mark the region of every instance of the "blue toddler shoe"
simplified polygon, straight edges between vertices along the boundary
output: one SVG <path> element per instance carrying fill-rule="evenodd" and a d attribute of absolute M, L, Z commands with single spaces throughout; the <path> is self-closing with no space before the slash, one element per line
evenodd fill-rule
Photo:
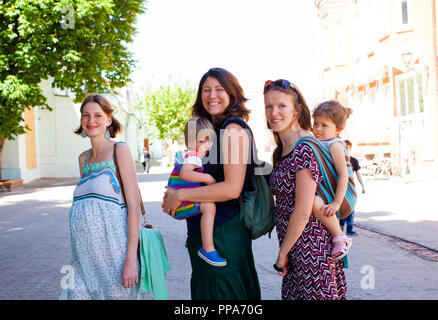
<path fill-rule="evenodd" d="M 198 256 L 211 265 L 220 267 L 222 266 L 226 266 L 227 262 L 226 260 L 219 256 L 218 252 L 216 250 L 211 252 L 207 252 L 201 247 L 198 251 Z"/>

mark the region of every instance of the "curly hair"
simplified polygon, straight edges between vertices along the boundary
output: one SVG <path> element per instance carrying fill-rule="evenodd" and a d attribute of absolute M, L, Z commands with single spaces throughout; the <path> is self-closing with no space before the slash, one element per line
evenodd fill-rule
<path fill-rule="evenodd" d="M 324 102 L 320 104 L 314 109 L 312 114 L 313 118 L 318 117 L 327 117 L 335 124 L 337 129 L 345 128 L 346 122 L 353 110 L 350 108 L 342 106 L 338 101 L 334 100 L 330 100 Z"/>

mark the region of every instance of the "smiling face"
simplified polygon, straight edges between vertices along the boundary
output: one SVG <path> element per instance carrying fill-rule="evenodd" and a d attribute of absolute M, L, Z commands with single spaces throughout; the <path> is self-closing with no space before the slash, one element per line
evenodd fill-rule
<path fill-rule="evenodd" d="M 81 125 L 84 132 L 90 137 L 94 137 L 104 135 L 109 125 L 111 125 L 111 120 L 109 116 L 104 112 L 98 103 L 93 102 L 89 102 L 83 106 L 81 117 Z"/>
<path fill-rule="evenodd" d="M 217 79 L 213 77 L 208 77 L 205 81 L 202 87 L 202 103 L 205 109 L 212 117 L 214 119 L 215 116 L 223 114 L 226 109 L 230 103 L 230 97 L 226 91 Z"/>
<path fill-rule="evenodd" d="M 342 130 L 342 128 L 337 128 L 335 124 L 330 118 L 322 116 L 315 116 L 314 118 L 313 131 L 314 136 L 319 140 L 323 141 L 326 140 L 330 140 L 336 138 Z"/>
<path fill-rule="evenodd" d="M 294 105 L 293 98 L 291 95 L 278 90 L 270 90 L 264 94 L 265 109 L 265 113 L 268 124 L 271 129 L 276 133 L 280 133 L 290 128 L 294 122 L 298 121 L 298 112 Z"/>

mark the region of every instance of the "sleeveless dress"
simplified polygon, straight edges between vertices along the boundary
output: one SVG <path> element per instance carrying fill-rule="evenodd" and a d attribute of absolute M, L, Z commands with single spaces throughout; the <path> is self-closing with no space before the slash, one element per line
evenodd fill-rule
<path fill-rule="evenodd" d="M 302 234 L 288 255 L 289 261 L 287 274 L 283 277 L 282 288 L 282 300 L 337 300 L 346 299 L 347 287 L 342 261 L 334 262 L 331 257 L 332 237 L 330 232 L 311 214 L 310 218 Z M 295 206 L 296 172 L 303 169 L 308 169 L 311 173 L 314 180 L 319 183 L 323 180 L 312 149 L 304 144 L 300 144 L 289 154 L 281 158 L 270 178 L 271 189 L 276 198 L 276 228 L 280 246 L 284 238 L 289 220 Z"/>
<path fill-rule="evenodd" d="M 200 229 L 200 214 L 187 218 L 188 235 L 186 243 L 190 258 L 192 268 L 191 285 L 191 300 L 260 300 L 261 296 L 259 280 L 255 266 L 252 248 L 252 240 L 250 231 L 241 220 L 239 214 L 240 206 L 238 198 L 222 202 L 216 202 L 216 211 L 213 236 L 216 249 L 227 262 L 225 267 L 213 267 L 198 257 L 197 252 L 202 244 Z M 221 162 L 221 146 L 222 138 L 219 128 L 215 133 L 218 138 L 215 142 L 210 153 L 217 156 L 204 165 L 204 173 L 210 173 L 218 182 L 225 181 L 224 166 Z M 237 123 L 245 129 L 248 125 L 241 118 L 230 118 L 223 126 L 230 122 Z M 248 175 L 253 173 L 248 164 L 243 191 L 248 183 Z"/>
<path fill-rule="evenodd" d="M 122 300 L 140 299 L 144 297 L 139 291 L 139 285 L 125 289 L 122 284 L 122 270 L 126 259 L 127 241 L 127 210 L 125 202 L 116 173 L 116 168 L 112 158 L 104 162 L 87 164 L 87 159 L 90 149 L 86 153 L 83 167 L 83 176 L 75 188 L 73 201 L 69 216 L 70 220 L 70 228 L 73 275 L 73 286 L 69 284 L 61 294 L 59 300 L 109 300 L 113 299 Z"/>

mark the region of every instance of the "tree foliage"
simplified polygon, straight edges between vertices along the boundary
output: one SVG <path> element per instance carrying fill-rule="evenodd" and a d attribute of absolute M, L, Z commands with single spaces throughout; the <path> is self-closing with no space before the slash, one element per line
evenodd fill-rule
<path fill-rule="evenodd" d="M 36 106 L 50 109 L 40 87 L 41 80 L 53 78 L 52 86 L 61 89 L 70 89 L 75 95 L 75 102 L 81 101 L 88 92 L 111 92 L 114 88 L 122 87 L 129 81 L 129 77 L 135 62 L 127 46 L 133 39 L 135 32 L 134 24 L 137 15 L 145 11 L 145 0 L 139 0 L 56 0 L 0 0 L 0 140 L 11 139 L 25 131 L 22 115 L 25 109 Z"/>
<path fill-rule="evenodd" d="M 191 115 L 191 107 L 195 100 L 196 90 L 192 88 L 187 83 L 184 85 L 163 86 L 159 89 L 155 91 L 149 91 L 146 93 L 142 104 L 138 106 L 139 110 L 144 114 L 145 118 L 144 123 L 148 132 L 152 135 L 160 139 L 164 140 L 168 139 L 182 143 L 184 140 L 184 128 L 185 124 Z"/>

